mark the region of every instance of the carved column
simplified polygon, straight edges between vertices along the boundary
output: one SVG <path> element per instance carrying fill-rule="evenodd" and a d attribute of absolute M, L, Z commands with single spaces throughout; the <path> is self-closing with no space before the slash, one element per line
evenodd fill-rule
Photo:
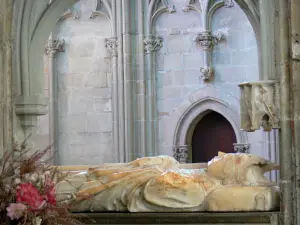
<path fill-rule="evenodd" d="M 143 157 L 147 155 L 147 129 L 146 106 L 147 108 L 146 99 L 147 95 L 146 94 L 146 79 L 145 62 L 144 35 L 144 26 L 145 20 L 144 15 L 144 11 L 147 6 L 146 1 L 142 0 L 143 1 L 137 1 L 137 5 L 136 9 L 137 13 L 137 28 L 136 45 L 138 46 L 137 51 L 137 62 L 136 85 L 136 102 L 137 100 L 136 109 L 136 131 L 139 136 L 136 140 L 136 145 L 138 152 L 138 157 Z"/>
<path fill-rule="evenodd" d="M 185 145 L 183 146 L 173 146 L 173 156 L 178 162 L 183 163 L 188 163 L 189 150 L 189 146 Z"/>
<path fill-rule="evenodd" d="M 59 149 L 58 150 L 59 140 L 59 120 L 58 97 L 58 78 L 54 71 L 55 71 L 55 57 L 56 53 L 65 51 L 64 50 L 64 46 L 65 42 L 64 40 L 56 39 L 51 36 L 49 39 L 45 49 L 45 53 L 48 55 L 49 59 L 49 96 L 50 100 L 49 111 L 50 141 L 54 143 L 53 149 L 55 153 L 54 158 L 54 163 L 59 164 L 59 157 L 58 153 Z"/>
<path fill-rule="evenodd" d="M 157 123 L 157 109 L 156 88 L 156 84 L 155 65 L 154 61 L 155 57 L 155 52 L 162 47 L 162 38 L 153 36 L 147 36 L 144 40 L 144 45 L 146 56 L 145 55 L 146 64 L 146 68 L 148 80 L 146 81 L 148 102 L 147 105 L 147 119 L 148 123 L 147 142 L 147 156 L 151 150 L 151 154 L 157 154 L 157 128 L 158 130 Z"/>
<path fill-rule="evenodd" d="M 125 123 L 125 160 L 129 161 L 134 159 L 136 154 L 136 150 L 134 142 L 135 138 L 134 138 L 136 131 L 134 124 L 135 116 L 134 112 L 135 106 L 134 98 L 135 88 L 135 83 L 134 76 L 135 78 L 135 73 L 133 69 L 134 61 L 133 43 L 134 39 L 133 33 L 134 27 L 132 27 L 132 16 L 135 15 L 134 8 L 135 10 L 134 2 L 125 0 L 122 0 L 122 27 L 123 49 L 123 58 L 124 90 L 124 109 L 125 117 L 124 115 Z"/>
<path fill-rule="evenodd" d="M 235 152 L 240 153 L 245 153 L 250 154 L 250 144 L 248 143 L 235 143 L 233 144 L 234 150 Z"/>
<path fill-rule="evenodd" d="M 119 141 L 119 162 L 125 162 L 127 154 L 126 155 L 125 136 L 125 109 L 124 88 L 124 69 L 123 44 L 123 27 L 122 20 L 123 22 L 123 17 L 122 12 L 123 14 L 122 4 L 123 4 L 121 0 L 112 0 L 115 1 L 116 7 L 116 15 L 115 13 L 116 21 L 116 34 L 118 42 L 118 69 L 117 67 L 118 76 L 117 80 L 118 84 L 118 106 L 119 114 L 118 112 L 119 126 L 119 135 L 118 133 Z"/>
<path fill-rule="evenodd" d="M 110 38 L 105 40 L 105 45 L 107 49 L 111 56 L 112 66 L 112 108 L 113 128 L 113 149 L 117 155 L 118 156 L 114 156 L 119 158 L 118 160 L 118 161 L 122 160 L 118 157 L 120 157 L 119 146 L 119 118 L 118 111 L 119 113 L 118 100 L 118 49 L 118 41 L 116 37 L 115 37 Z"/>
<path fill-rule="evenodd" d="M 225 39 L 225 32 L 221 30 L 218 31 L 214 34 L 212 34 L 211 20 L 214 13 L 218 8 L 223 7 L 229 8 L 234 6 L 233 0 L 225 0 L 219 1 L 212 5 L 210 0 L 203 0 L 199 1 L 200 8 L 196 5 L 194 0 L 190 0 L 189 3 L 182 8 L 182 12 L 188 12 L 193 10 L 201 14 L 202 23 L 204 31 L 200 32 L 194 37 L 194 41 L 202 47 L 204 51 L 203 66 L 199 69 L 201 74 L 201 78 L 206 82 L 210 81 L 213 77 L 214 71 L 212 64 L 212 55 L 213 47 L 221 41 Z"/>
<path fill-rule="evenodd" d="M 147 3 L 146 12 L 146 21 L 147 19 L 145 30 L 144 48 L 145 54 L 146 75 L 147 81 L 146 79 L 147 110 L 146 115 L 147 113 L 147 155 L 157 155 L 157 132 L 158 128 L 157 123 L 157 101 L 156 97 L 157 93 L 156 87 L 155 60 L 155 52 L 162 47 L 162 40 L 160 37 L 156 37 L 153 30 L 154 26 L 154 23 L 159 15 L 163 13 L 168 13 L 170 14 L 176 12 L 175 5 L 169 5 L 168 1 L 162 0 L 152 0 L 150 1 L 144 1 Z"/>
<path fill-rule="evenodd" d="M 218 44 L 221 40 L 225 39 L 225 35 L 223 33 L 219 32 L 217 36 L 212 35 L 211 31 L 207 30 L 195 36 L 193 40 L 203 48 L 204 52 L 203 67 L 200 67 L 200 71 L 202 79 L 206 82 L 212 79 L 213 77 L 214 69 L 213 71 L 212 60 L 212 55 L 213 47 Z"/>
<path fill-rule="evenodd" d="M 13 5 L 13 1 L 9 0 L 2 0 L 0 3 L 0 37 L 0 76 L 0 125 L 1 129 L 0 136 L 0 159 L 2 158 L 3 154 L 6 150 L 11 150 L 13 142 L 13 100 L 12 89 L 13 85 L 12 80 L 12 31 L 11 33 L 12 27 Z"/>

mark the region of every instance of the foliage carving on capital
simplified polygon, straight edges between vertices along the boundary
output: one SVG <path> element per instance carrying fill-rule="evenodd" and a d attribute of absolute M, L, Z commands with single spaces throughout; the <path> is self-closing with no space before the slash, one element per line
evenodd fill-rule
<path fill-rule="evenodd" d="M 234 3 L 233 0 L 224 0 L 224 7 L 228 8 L 233 7 L 234 7 Z"/>
<path fill-rule="evenodd" d="M 105 46 L 107 50 L 111 55 L 112 56 L 118 56 L 118 41 L 116 37 L 111 37 L 113 38 L 109 38 L 105 39 Z"/>
<path fill-rule="evenodd" d="M 63 40 L 50 38 L 48 41 L 48 42 L 45 49 L 45 53 L 50 57 L 54 57 L 54 55 L 58 52 L 64 52 L 64 47 L 65 41 Z"/>
<path fill-rule="evenodd" d="M 176 12 L 175 5 L 167 5 L 166 8 L 169 14 L 170 12 L 170 14 Z"/>
<path fill-rule="evenodd" d="M 162 46 L 163 39 L 160 37 L 149 36 L 144 39 L 144 44 L 145 50 L 147 54 L 152 53 L 155 51 L 159 50 Z"/>
<path fill-rule="evenodd" d="M 188 147 L 190 147 L 186 145 L 184 146 L 173 146 L 173 156 L 178 162 L 183 163 L 187 163 L 188 161 Z"/>
<path fill-rule="evenodd" d="M 239 153 L 243 153 L 250 154 L 250 144 L 248 143 L 235 143 L 233 144 L 234 150 L 234 152 Z"/>
<path fill-rule="evenodd" d="M 208 51 L 212 51 L 213 47 L 218 44 L 223 40 L 225 39 L 225 33 L 222 31 L 218 31 L 213 35 L 210 30 L 209 32 L 208 30 L 206 31 L 204 31 L 196 35 L 192 40 L 201 46 L 202 46 L 204 50 Z"/>

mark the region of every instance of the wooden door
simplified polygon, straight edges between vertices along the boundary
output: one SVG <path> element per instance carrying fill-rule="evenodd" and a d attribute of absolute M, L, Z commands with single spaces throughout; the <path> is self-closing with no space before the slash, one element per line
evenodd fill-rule
<path fill-rule="evenodd" d="M 192 141 L 192 160 L 194 163 L 199 162 L 207 162 L 217 155 L 219 150 L 226 153 L 230 153 L 234 152 L 233 149 L 233 143 L 236 143 L 236 138 L 235 133 L 231 125 L 221 114 L 214 112 L 210 112 L 202 118 L 196 126 L 193 134 Z"/>

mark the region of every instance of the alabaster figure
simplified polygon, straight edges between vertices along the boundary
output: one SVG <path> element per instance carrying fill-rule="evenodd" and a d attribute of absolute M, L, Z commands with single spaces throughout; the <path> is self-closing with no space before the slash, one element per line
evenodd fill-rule
<path fill-rule="evenodd" d="M 92 211 L 90 212 L 115 211 L 144 212 L 218 211 L 270 211 L 278 208 L 279 202 L 279 195 L 278 188 L 263 175 L 267 172 L 278 169 L 277 165 L 255 155 L 241 153 L 231 154 L 220 153 L 208 163 L 186 164 L 180 164 L 174 158 L 167 156 L 147 157 L 123 164 L 107 164 L 93 167 L 85 166 L 62 166 L 58 168 L 63 172 L 71 171 L 65 180 L 57 184 L 57 199 L 67 201 L 74 198 L 77 204 L 72 208 L 74 212 Z"/>

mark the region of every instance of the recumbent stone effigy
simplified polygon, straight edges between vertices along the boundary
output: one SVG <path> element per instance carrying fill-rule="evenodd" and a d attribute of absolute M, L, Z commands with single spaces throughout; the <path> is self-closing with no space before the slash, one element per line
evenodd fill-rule
<path fill-rule="evenodd" d="M 181 164 L 171 157 L 167 156 L 147 157 L 138 159 L 128 163 L 105 164 L 98 166 L 61 166 L 57 168 L 63 172 L 71 171 L 65 180 L 57 184 L 57 199 L 61 201 L 68 201 L 75 198 L 76 204 L 72 208 L 73 212 L 127 211 L 132 212 L 166 212 L 199 211 L 270 211 L 279 208 L 279 191 L 277 186 L 265 177 L 264 173 L 278 169 L 278 165 L 254 155 L 241 153 L 233 154 L 220 153 L 207 163 Z"/>

